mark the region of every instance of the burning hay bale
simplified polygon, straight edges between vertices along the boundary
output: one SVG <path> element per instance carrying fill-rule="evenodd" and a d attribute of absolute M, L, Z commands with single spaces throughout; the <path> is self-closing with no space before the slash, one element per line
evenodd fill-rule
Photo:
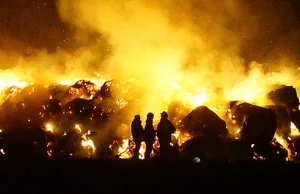
<path fill-rule="evenodd" d="M 92 117 L 95 122 L 96 125 L 106 123 L 111 120 L 111 119 L 115 113 L 115 110 L 109 106 L 109 103 L 105 103 L 103 100 L 103 102 L 95 105 L 94 108 Z"/>
<path fill-rule="evenodd" d="M 228 134 L 228 130 L 227 130 L 225 121 L 221 119 L 218 115 L 211 110 L 205 106 L 199 106 L 190 112 L 187 116 L 182 119 L 182 129 L 186 131 L 192 135 L 193 137 L 204 136 L 208 138 L 213 137 L 226 137 Z"/>
<path fill-rule="evenodd" d="M 81 157 L 80 154 L 83 150 L 82 146 L 81 145 L 81 135 L 79 131 L 75 129 L 72 129 L 68 131 L 60 140 L 57 147 L 57 150 L 54 150 L 54 156 L 57 157 Z"/>
<path fill-rule="evenodd" d="M 48 86 L 48 90 L 50 94 L 53 99 L 62 100 L 64 99 L 66 93 L 68 93 L 68 91 L 70 87 L 71 86 L 60 84 L 52 84 Z"/>
<path fill-rule="evenodd" d="M 94 109 L 93 101 L 79 98 L 77 98 L 75 99 L 70 101 L 65 105 L 64 110 L 65 116 L 67 120 L 66 122 L 69 123 L 75 123 L 77 122 L 87 124 L 90 122 L 90 119 L 92 116 Z"/>
<path fill-rule="evenodd" d="M 112 90 L 113 80 L 108 80 L 110 81 L 106 81 L 101 87 L 97 94 L 97 96 L 101 96 L 103 99 L 107 98 L 111 98 L 112 96 Z"/>
<path fill-rule="evenodd" d="M 299 99 L 297 95 L 297 92 L 295 88 L 291 86 L 282 85 L 278 85 L 273 87 L 275 88 L 270 92 L 269 91 L 268 98 L 276 105 L 280 105 L 285 107 L 287 112 L 289 113 L 290 119 L 294 124 L 297 128 L 299 131 L 300 127 L 300 111 L 298 107 L 299 107 Z"/>
<path fill-rule="evenodd" d="M 43 113 L 46 117 L 52 115 L 56 115 L 60 113 L 61 113 L 62 109 L 62 105 L 60 101 L 61 100 L 53 99 L 50 99 L 43 101 L 42 105 Z"/>
<path fill-rule="evenodd" d="M 236 124 L 238 126 L 241 128 L 240 134 L 241 136 L 241 140 L 247 148 L 253 147 L 253 144 L 257 148 L 256 152 L 263 156 L 267 155 L 267 151 L 270 144 L 275 134 L 277 126 L 277 121 L 276 114 L 271 110 L 267 109 L 263 107 L 257 106 L 247 103 L 242 103 L 231 108 L 233 109 L 233 114 L 235 118 Z"/>
<path fill-rule="evenodd" d="M 2 90 L 1 92 L 1 96 L 2 102 L 13 101 L 15 100 L 15 97 L 16 95 L 21 93 L 22 89 L 18 87 L 14 86 L 13 86 Z"/>
<path fill-rule="evenodd" d="M 21 93 L 16 96 L 17 99 L 20 100 L 32 100 L 39 101 L 39 102 L 50 98 L 51 96 L 47 88 L 42 85 L 33 84 L 28 86 L 23 89 L 22 89 Z"/>
<path fill-rule="evenodd" d="M 228 132 L 225 121 L 221 119 L 218 115 L 208 108 L 204 106 L 199 106 L 190 112 L 182 121 L 182 130 L 187 132 L 191 134 L 192 138 L 183 144 L 181 148 L 184 156 L 191 157 L 200 157 L 201 160 L 215 161 L 224 160 L 226 155 L 225 140 L 228 136 Z"/>
<path fill-rule="evenodd" d="M 3 150 L 5 150 L 5 156 L 11 158 L 17 158 L 21 159 L 28 158 L 35 158 L 39 157 L 46 158 L 47 156 L 47 152 L 46 133 L 40 128 L 33 128 L 30 130 L 19 130 L 16 134 L 16 131 L 9 131 L 3 132 Z"/>
<path fill-rule="evenodd" d="M 299 99 L 297 95 L 296 89 L 292 86 L 280 85 L 276 85 L 273 90 L 268 93 L 267 96 L 275 105 L 281 105 L 285 106 L 288 112 L 291 112 L 295 110 L 298 110 L 299 104 Z"/>
<path fill-rule="evenodd" d="M 290 118 L 292 122 L 296 127 L 298 130 L 299 132 L 300 128 L 300 110 L 295 110 L 297 111 L 290 112 Z"/>
<path fill-rule="evenodd" d="M 132 110 L 137 110 L 143 105 L 138 99 L 143 96 L 141 86 L 131 82 L 121 82 L 114 80 L 110 80 L 101 85 L 97 85 L 87 80 L 80 80 L 70 86 L 58 84 L 53 84 L 48 87 L 37 85 L 29 85 L 23 89 L 9 88 L 3 93 L 5 101 L 0 106 L 1 111 L 0 126 L 4 140 L 0 152 L 12 156 L 20 151 L 29 157 L 39 156 L 44 157 L 111 157 L 130 158 L 134 145 L 130 138 L 128 125 L 131 121 L 128 116 L 132 114 Z M 263 147 L 271 142 L 277 127 L 282 130 L 282 134 L 288 134 L 289 122 L 293 121 L 297 127 L 297 120 L 300 116 L 296 110 L 288 113 L 284 105 L 274 105 L 264 108 L 245 103 L 234 105 L 232 108 L 236 124 L 234 128 L 241 127 L 241 141 L 231 138 L 227 129 L 232 127 L 217 114 L 213 110 L 220 114 L 217 109 L 200 106 L 192 110 L 188 105 L 174 100 L 168 107 L 169 117 L 176 126 L 177 130 L 173 136 L 171 144 L 177 159 L 180 155 L 190 157 L 198 157 L 203 161 L 226 161 L 247 155 L 247 147 L 255 143 L 253 151 L 261 154 L 261 150 L 271 153 L 270 157 L 276 158 L 275 154 L 280 151 L 280 157 L 285 155 L 284 151 L 279 149 L 278 144 L 270 143 L 276 147 Z M 142 146 L 140 153 L 142 159 L 145 150 Z M 154 150 L 158 150 L 159 145 L 156 141 Z M 158 152 L 153 152 L 151 156 L 156 157 Z M 97 131 L 97 139 L 95 134 L 90 131 Z M 24 149 L 32 150 L 25 153 Z M 241 156 L 235 156 L 239 152 Z M 283 139 L 275 138 L 279 141 Z"/>
<path fill-rule="evenodd" d="M 16 95 L 15 100 L 15 104 L 14 109 L 7 107 L 8 108 L 2 111 L 7 112 L 13 112 L 12 117 L 11 119 L 15 120 L 17 122 L 10 122 L 14 125 L 9 127 L 10 128 L 15 128 L 14 124 L 18 123 L 21 127 L 22 125 L 24 129 L 35 128 L 41 127 L 42 123 L 42 121 L 40 118 L 40 114 L 41 108 L 43 104 L 43 101 L 49 99 L 50 95 L 48 91 L 45 87 L 38 85 L 30 85 L 32 86 L 25 87 L 20 94 Z M 18 117 L 14 116 L 18 114 Z"/>
<path fill-rule="evenodd" d="M 65 85 L 53 84 L 48 87 L 37 85 L 30 85 L 22 89 L 10 88 L 3 94 L 6 100 L 1 106 L 1 120 L 0 125 L 1 129 L 1 133 L 6 134 L 4 144 L 0 149 L 8 149 L 7 153 L 11 155 L 19 149 L 11 149 L 24 143 L 29 145 L 34 144 L 38 145 L 36 140 L 31 138 L 24 140 L 25 134 L 32 135 L 38 128 L 45 133 L 44 136 L 47 143 L 43 144 L 48 157 L 65 156 L 80 157 L 85 156 L 89 157 L 95 153 L 94 137 L 92 130 L 104 129 L 107 134 L 103 135 L 107 138 L 108 146 L 115 138 L 114 133 L 117 133 L 118 126 L 126 121 L 126 114 L 131 111 L 126 99 L 119 98 L 118 94 L 126 96 L 128 92 L 133 92 L 121 84 L 115 83 L 112 88 L 112 81 L 109 81 L 102 85 L 102 89 L 98 90 L 100 87 L 93 83 L 85 80 L 80 80 L 71 86 L 66 87 Z M 114 90 L 116 93 L 113 95 L 109 95 Z M 96 96 L 97 92 L 103 96 Z M 33 151 L 34 148 L 26 146 Z M 98 144 L 103 147 L 103 142 Z M 75 132 L 70 129 L 75 128 Z M 75 93 L 71 93 L 74 89 Z"/>
<path fill-rule="evenodd" d="M 142 86 L 134 82 L 134 80 L 131 80 L 124 82 L 116 80 L 109 80 L 104 83 L 96 94 L 94 98 L 94 99 L 98 99 L 98 98 L 109 101 L 113 101 L 121 108 L 125 107 L 129 102 L 137 102 L 138 100 L 144 93 L 142 89 Z"/>
<path fill-rule="evenodd" d="M 92 99 L 98 91 L 98 89 L 97 85 L 89 81 L 85 80 L 80 80 L 76 82 L 76 83 L 69 87 L 69 88 L 66 94 L 65 99 L 66 97 L 68 101 L 70 101 L 77 98 L 86 99 Z"/>
<path fill-rule="evenodd" d="M 269 105 L 264 107 L 271 110 L 276 114 L 277 120 L 277 128 L 276 133 L 285 137 L 287 137 L 290 133 L 290 124 L 291 120 L 289 114 L 284 106 L 278 105 Z"/>

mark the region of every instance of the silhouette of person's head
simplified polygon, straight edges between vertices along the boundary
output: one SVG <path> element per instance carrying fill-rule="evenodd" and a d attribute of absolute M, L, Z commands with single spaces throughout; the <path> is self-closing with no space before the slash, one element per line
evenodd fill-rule
<path fill-rule="evenodd" d="M 147 114 L 147 120 L 153 120 L 154 116 L 154 114 L 150 112 Z"/>
<path fill-rule="evenodd" d="M 140 115 L 135 115 L 134 120 L 140 120 Z"/>
<path fill-rule="evenodd" d="M 161 114 L 161 118 L 163 119 L 167 119 L 168 117 L 168 115 L 166 111 L 163 111 Z"/>

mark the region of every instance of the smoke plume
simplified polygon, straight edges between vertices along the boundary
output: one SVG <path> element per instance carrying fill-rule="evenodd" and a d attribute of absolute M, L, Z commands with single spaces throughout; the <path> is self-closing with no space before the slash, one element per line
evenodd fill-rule
<path fill-rule="evenodd" d="M 132 118 L 134 114 L 142 114 L 143 120 L 148 111 L 154 112 L 157 119 L 160 112 L 166 109 L 169 102 L 173 100 L 189 101 L 193 106 L 205 104 L 210 107 L 228 100 L 235 100 L 239 99 L 261 104 L 266 102 L 262 98 L 272 84 L 294 85 L 298 90 L 300 86 L 297 76 L 299 60 L 300 41 L 298 3 L 294 1 L 277 1 L 223 0 L 218 1 L 206 0 L 163 0 L 159 1 L 145 0 L 56 0 L 35 2 L 23 0 L 21 1 L 3 1 L 0 7 L 1 13 L 0 33 L 2 37 L 0 51 L 1 80 L 10 79 L 11 85 L 17 80 L 21 81 L 47 83 L 59 80 L 79 78 L 87 78 L 97 74 L 103 75 L 106 79 L 113 78 L 126 81 L 133 78 L 143 86 L 143 94 L 137 97 L 142 107 L 131 110 L 129 117 Z"/>
<path fill-rule="evenodd" d="M 238 92 L 241 87 L 251 91 L 251 87 L 263 87 L 273 83 L 292 84 L 293 76 L 289 75 L 289 79 L 284 79 L 274 72 L 282 73 L 282 67 L 295 65 L 290 61 L 296 59 L 287 55 L 276 56 L 276 54 L 289 52 L 281 45 L 284 40 L 300 38 L 291 35 L 289 31 L 295 21 L 293 14 L 288 21 L 284 17 L 287 12 L 295 12 L 292 4 L 280 1 L 273 2 L 271 6 L 267 1 L 254 2 L 225 0 L 214 2 L 209 0 L 195 1 L 169 0 L 157 1 L 121 0 L 117 1 L 111 0 L 89 0 L 85 1 L 73 0 L 60 0 L 58 3 L 59 13 L 63 21 L 77 27 L 77 31 L 96 32 L 107 38 L 112 54 L 107 65 L 109 73 L 114 77 L 121 79 L 137 78 L 145 85 L 145 105 L 143 113 L 153 110 L 157 112 L 162 108 L 160 101 L 162 91 L 166 92 L 166 88 L 175 83 L 195 89 L 201 87 L 211 92 L 211 99 L 216 94 L 216 90 L 226 94 L 225 100 L 235 95 L 235 98 L 244 97 Z M 252 61 L 251 56 L 255 59 L 272 62 L 271 68 L 268 63 L 258 64 Z M 277 44 L 274 50 L 265 51 L 272 48 L 269 44 Z M 281 29 L 281 25 L 286 28 L 274 33 L 274 30 Z M 262 44 L 266 44 L 262 49 L 257 50 Z M 281 35 L 285 35 L 282 39 Z"/>

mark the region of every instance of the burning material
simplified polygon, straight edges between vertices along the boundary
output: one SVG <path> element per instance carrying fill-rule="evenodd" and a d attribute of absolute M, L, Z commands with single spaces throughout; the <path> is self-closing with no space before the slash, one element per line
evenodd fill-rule
<path fill-rule="evenodd" d="M 0 149 L 0 151 L 4 156 L 5 154 L 5 153 L 3 149 Z"/>
<path fill-rule="evenodd" d="M 142 142 L 141 145 L 139 152 L 139 159 L 144 160 L 145 158 L 146 145 L 145 142 Z"/>
<path fill-rule="evenodd" d="M 295 88 L 291 86 L 279 85 L 278 86 L 274 86 L 275 89 L 271 91 L 268 95 L 268 97 L 272 100 L 274 104 L 278 105 L 282 105 L 285 106 L 288 112 L 292 112 L 294 110 L 298 110 L 299 102 L 299 101 L 296 90 Z"/>
<path fill-rule="evenodd" d="M 254 145 L 270 143 L 274 137 L 277 126 L 277 118 L 275 114 L 272 110 L 267 109 L 263 107 L 257 106 L 247 103 L 242 103 L 232 108 L 233 110 L 237 126 L 241 127 L 241 138 L 250 144 L 256 144 Z"/>
<path fill-rule="evenodd" d="M 47 123 L 45 126 L 47 131 L 53 133 L 53 127 L 51 123 Z"/>
<path fill-rule="evenodd" d="M 79 124 L 75 124 L 74 127 L 74 128 L 80 132 L 82 132 L 81 128 Z"/>
<path fill-rule="evenodd" d="M 240 125 L 239 116 L 230 119 L 226 118 L 224 104 L 236 99 L 263 107 L 268 104 L 283 105 L 288 108 L 294 125 L 300 129 L 299 114 L 295 109 L 299 103 L 296 92 L 300 85 L 298 77 L 297 62 L 291 60 L 298 56 L 291 48 L 299 43 L 297 33 L 288 33 L 294 30 L 296 15 L 287 13 L 296 13 L 295 6 L 290 3 L 275 1 L 271 3 L 279 9 L 271 9 L 264 3 L 254 3 L 250 1 L 229 1 L 223 0 L 212 3 L 208 1 L 179 1 L 175 3 L 167 0 L 157 1 L 101 1 L 101 3 L 91 0 L 57 0 L 46 4 L 57 5 L 57 10 L 51 10 L 59 21 L 54 23 L 55 34 L 39 25 L 41 32 L 34 41 L 26 41 L 26 34 L 32 34 L 32 28 L 17 29 L 11 34 L 9 28 L 5 30 L 2 46 L 10 48 L 0 50 L 1 68 L 0 77 L 0 126 L 8 137 L 20 137 L 19 141 L 31 144 L 40 138 L 38 132 L 55 135 L 59 143 L 54 143 L 58 148 L 49 155 L 85 156 L 86 146 L 93 152 L 96 147 L 99 155 L 106 152 L 112 142 L 116 141 L 118 151 L 114 153 L 126 158 L 130 157 L 130 151 L 134 146 L 127 136 L 120 136 L 118 127 L 123 123 L 128 126 L 133 115 L 140 114 L 143 118 L 149 110 L 155 114 L 154 120 L 157 124 L 160 111 L 167 110 L 177 129 L 173 137 L 180 146 L 196 137 L 217 136 L 228 130 L 237 141 L 242 141 L 244 137 L 252 144 L 269 142 L 276 130 L 273 126 L 269 128 L 266 123 L 262 128 L 258 123 L 264 123 L 269 117 L 264 114 L 257 115 L 252 112 L 249 119 L 245 122 L 244 115 Z M 285 138 L 288 133 L 285 118 L 279 117 L 277 116 L 277 130 L 277 134 Z M 207 107 L 205 114 L 192 119 L 185 119 L 190 112 L 200 106 Z M 97 143 L 93 145 L 87 131 L 97 130 Z M 20 26 L 19 19 L 9 21 L 5 23 L 15 27 Z M 13 146 L 9 145 L 5 153 L 9 154 L 14 153 Z M 26 132 L 38 137 L 27 141 Z M 294 138 L 299 135 L 292 125 L 291 134 Z M 48 45 L 44 37 L 53 37 Z M 267 62 L 260 65 L 251 59 Z M 28 11 L 29 18 L 36 18 L 31 16 L 35 11 Z M 40 143 L 41 147 L 51 147 L 46 143 Z M 188 135 L 180 126 L 186 125 Z M 67 33 L 62 26 L 72 30 Z M 250 123 L 253 127 L 241 127 Z M 281 87 L 272 88 L 273 83 Z M 174 105 L 175 100 L 183 103 Z M 17 41 L 11 40 L 17 34 Z M 273 15 L 286 17 L 268 17 Z M 43 6 L 47 9 L 54 6 Z M 280 44 L 285 42 L 296 44 Z"/>
<path fill-rule="evenodd" d="M 130 139 L 123 139 L 121 144 L 118 149 L 118 155 L 120 159 L 129 159 L 133 157 L 133 153 L 135 148 L 134 142 L 133 142 L 132 138 L 128 138 Z M 140 160 L 144 160 L 145 159 L 146 143 L 144 142 L 142 142 L 140 147 L 139 154 L 139 158 Z M 159 148 L 158 141 L 155 141 L 153 145 L 154 149 L 155 150 L 157 150 Z M 152 157 L 156 156 L 155 155 L 154 151 L 152 151 L 151 156 Z"/>
<path fill-rule="evenodd" d="M 215 113 L 208 108 L 204 106 L 199 106 L 193 110 L 184 118 L 183 119 L 181 123 L 182 125 L 182 130 L 186 131 L 196 137 L 200 136 L 211 137 L 226 137 L 228 134 L 228 130 L 227 130 L 225 121 L 223 120 Z"/>
<path fill-rule="evenodd" d="M 67 96 L 68 94 L 71 98 L 70 99 L 80 98 L 85 99 L 92 99 L 95 95 L 98 90 L 99 89 L 97 85 L 89 81 L 84 80 L 80 80 L 75 83 L 75 84 L 71 86 L 67 92 Z"/>
<path fill-rule="evenodd" d="M 19 93 L 11 89 L 8 98 L 3 97 L 8 103 L 8 99 L 12 99 L 11 103 L 15 103 L 19 104 L 21 108 L 8 111 L 8 106 L 2 106 L 6 119 L 2 121 L 10 121 L 16 115 L 13 111 L 19 111 L 20 119 L 22 122 L 20 126 L 26 125 L 29 129 L 33 129 L 33 126 L 41 126 L 47 134 L 47 141 L 44 146 L 48 148 L 46 153 L 48 157 L 64 156 L 81 157 L 95 157 L 97 149 L 109 149 L 116 145 L 115 155 L 122 159 L 127 159 L 132 158 L 135 145 L 131 138 L 114 136 L 109 139 L 113 143 L 105 148 L 98 148 L 95 144 L 90 131 L 96 129 L 100 133 L 106 130 L 110 130 L 116 134 L 127 134 L 129 129 L 126 127 L 121 129 L 117 126 L 127 126 L 130 121 L 125 114 L 132 113 L 127 111 L 140 104 L 138 100 L 140 96 L 138 95 L 140 90 L 134 87 L 134 80 L 127 82 L 120 82 L 112 81 L 106 82 L 101 86 L 88 81 L 78 80 L 75 84 L 71 85 L 60 98 L 56 98 L 52 89 L 32 85 Z M 169 104 L 169 99 L 165 103 L 170 115 L 170 119 L 176 124 L 177 130 L 172 136 L 172 147 L 179 146 L 180 151 L 186 152 L 186 144 L 198 145 L 200 142 L 196 137 L 201 137 L 201 147 L 205 148 L 199 157 L 205 161 L 209 158 L 222 157 L 226 150 L 219 150 L 221 155 L 217 156 L 217 150 L 209 149 L 203 144 L 210 135 L 217 136 L 224 134 L 218 132 L 217 124 L 220 123 L 221 128 L 227 131 L 235 131 L 235 137 L 241 134 L 242 130 L 235 125 L 234 121 L 239 118 L 232 111 L 230 119 L 233 123 L 232 126 L 228 123 L 223 114 L 227 111 L 223 106 L 213 103 L 209 107 L 201 106 L 198 109 L 194 107 L 199 104 L 206 103 L 210 105 L 209 98 L 210 92 L 204 89 L 198 90 L 193 93 L 183 93 L 182 96 L 190 96 L 184 101 L 179 100 Z M 145 157 L 145 143 L 143 142 L 139 151 L 139 159 L 143 160 Z M 154 149 L 150 156 L 155 158 L 158 154 L 159 144 L 157 140 L 154 143 Z M 85 96 L 80 95 L 73 99 L 67 98 L 68 95 L 77 95 L 77 91 L 73 94 L 71 88 L 82 91 Z M 288 141 L 283 141 L 283 137 L 275 136 L 276 140 L 285 148 L 288 149 Z M 3 131 L 9 131 L 15 125 L 2 125 Z M 209 147 L 226 147 L 227 145 L 220 141 L 220 145 L 209 145 Z M 292 151 L 289 151 L 288 160 L 292 160 L 295 155 Z M 194 109 L 192 120 L 187 120 L 189 113 Z M 50 134 L 57 136 L 59 143 L 50 138 Z M 291 136 L 295 132 L 291 124 Z M 196 110 L 203 112 L 197 116 Z M 159 122 L 157 116 L 155 122 Z M 255 158 L 261 159 L 259 155 Z M 213 135 L 215 131 L 218 135 Z M 15 92 L 17 95 L 11 95 Z M 6 149 L 2 150 L 6 153 Z"/>
<path fill-rule="evenodd" d="M 121 144 L 118 149 L 118 155 L 120 159 L 129 159 L 133 157 L 133 153 L 135 148 L 134 141 L 133 143 L 132 136 L 131 138 L 125 139 L 123 139 Z M 140 147 L 139 154 L 139 158 L 140 160 L 144 160 L 145 158 L 146 145 L 145 142 L 142 142 Z"/>
<path fill-rule="evenodd" d="M 255 152 L 254 153 L 253 159 L 256 160 L 258 160 L 263 161 L 267 159 L 265 158 L 262 156 L 261 156 Z"/>
<path fill-rule="evenodd" d="M 120 158 L 123 159 L 127 159 L 132 157 L 132 153 L 130 153 L 128 147 L 129 149 L 130 144 L 129 143 L 133 141 L 131 139 L 131 141 L 128 139 L 124 139 L 123 138 L 122 143 L 118 149 L 118 155 L 120 155 L 119 159 Z"/>
<path fill-rule="evenodd" d="M 288 136 L 291 130 L 291 129 L 290 125 L 291 121 L 289 114 L 285 107 L 281 105 L 269 105 L 264 107 L 271 110 L 276 114 L 277 122 L 277 128 L 276 133 L 279 135 L 284 136 Z"/>
<path fill-rule="evenodd" d="M 296 155 L 291 149 L 290 145 L 287 141 L 287 140 L 277 134 L 276 133 L 274 137 L 278 143 L 288 152 L 288 155 L 286 159 L 288 161 L 292 161 L 293 159 Z"/>
<path fill-rule="evenodd" d="M 297 127 L 291 122 L 290 124 L 291 134 L 290 132 L 291 136 L 296 137 L 300 136 L 300 133 Z"/>
<path fill-rule="evenodd" d="M 86 139 L 85 137 L 83 141 L 82 139 L 82 146 L 86 147 L 90 147 L 92 150 L 93 153 L 95 151 L 95 147 L 93 141 L 91 140 L 86 140 Z"/>
<path fill-rule="evenodd" d="M 185 142 L 189 140 L 191 137 L 191 135 L 189 133 L 185 132 L 186 133 L 179 131 L 181 130 L 176 130 L 174 134 L 172 134 L 172 135 L 176 141 L 176 143 L 180 146 Z"/>
<path fill-rule="evenodd" d="M 82 146 L 88 150 L 89 157 L 95 153 L 96 149 L 95 145 L 94 144 L 93 140 L 89 139 L 88 136 L 89 134 L 90 136 L 90 132 L 89 130 L 87 134 L 84 134 L 80 137 L 82 137 L 82 143 L 81 141 Z"/>

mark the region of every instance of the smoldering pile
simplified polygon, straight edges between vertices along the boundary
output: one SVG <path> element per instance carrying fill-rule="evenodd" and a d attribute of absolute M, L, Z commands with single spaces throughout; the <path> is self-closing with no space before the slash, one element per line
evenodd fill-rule
<path fill-rule="evenodd" d="M 139 89 L 132 83 L 124 83 L 113 80 L 106 81 L 99 88 L 95 83 L 85 80 L 79 80 L 71 86 L 60 84 L 53 84 L 47 87 L 34 84 L 21 89 L 16 87 L 11 87 L 2 91 L 3 102 L 0 107 L 1 115 L 1 149 L 2 157 L 15 158 L 57 157 L 61 158 L 72 157 L 94 157 L 103 158 L 118 157 L 123 153 L 127 153 L 127 159 L 133 154 L 134 145 L 127 134 L 123 136 L 117 135 L 116 130 L 121 126 L 129 126 L 132 118 L 128 116 L 129 112 L 142 105 L 136 99 Z M 218 115 L 207 106 L 199 106 L 192 110 L 188 109 L 183 103 L 174 101 L 169 106 L 168 111 L 170 120 L 175 124 L 177 131 L 173 136 L 172 145 L 174 158 L 179 159 L 186 158 L 190 159 L 199 158 L 203 161 L 221 161 L 266 160 L 296 160 L 299 147 L 299 141 L 297 136 L 292 136 L 291 123 L 295 125 L 297 133 L 300 126 L 300 119 L 299 100 L 295 89 L 291 86 L 274 86 L 267 96 L 273 103 L 263 107 L 240 101 L 228 102 L 228 106 L 224 111 L 224 115 Z M 154 149 L 153 157 L 159 156 L 158 151 Z M 123 147 L 124 140 L 127 140 L 128 146 Z M 188 134 L 189 138 L 184 139 L 182 134 Z M 158 148 L 160 144 L 156 142 L 154 148 Z M 232 133 L 232 128 L 239 130 Z M 121 93 L 127 93 L 123 97 Z"/>
<path fill-rule="evenodd" d="M 113 92 L 121 88 L 125 94 L 135 91 L 129 88 L 133 86 L 127 82 L 125 86 L 124 83 L 114 80 L 105 81 L 101 87 L 90 81 L 80 80 L 70 86 L 61 84 L 53 84 L 47 87 L 35 84 L 26 87 L 22 89 L 15 87 L 11 87 L 2 91 L 2 95 L 4 100 L 0 107 L 1 115 L 1 150 L 5 157 L 79 157 L 104 156 L 114 155 L 115 151 L 110 144 L 116 140 L 120 140 L 121 136 L 116 134 L 117 127 L 124 123 L 131 122 L 126 120 L 128 112 L 128 107 L 132 108 L 130 98 L 115 95 Z M 95 149 L 99 152 L 94 153 Z"/>
<path fill-rule="evenodd" d="M 299 142 L 298 135 L 299 131 L 300 112 L 298 108 L 299 102 L 296 91 L 292 86 L 277 85 L 267 94 L 267 98 L 272 102 L 271 105 L 261 106 L 254 105 L 243 101 L 232 101 L 228 103 L 228 109 L 224 120 L 207 107 L 201 106 L 196 108 L 181 120 L 181 129 L 189 132 L 193 138 L 183 144 L 183 153 L 189 157 L 198 157 L 205 161 L 238 161 L 248 159 L 278 161 L 293 160 L 297 160 L 297 152 L 299 148 Z M 235 128 L 234 133 L 228 128 Z M 296 134 L 293 134 L 291 130 L 296 130 Z"/>

